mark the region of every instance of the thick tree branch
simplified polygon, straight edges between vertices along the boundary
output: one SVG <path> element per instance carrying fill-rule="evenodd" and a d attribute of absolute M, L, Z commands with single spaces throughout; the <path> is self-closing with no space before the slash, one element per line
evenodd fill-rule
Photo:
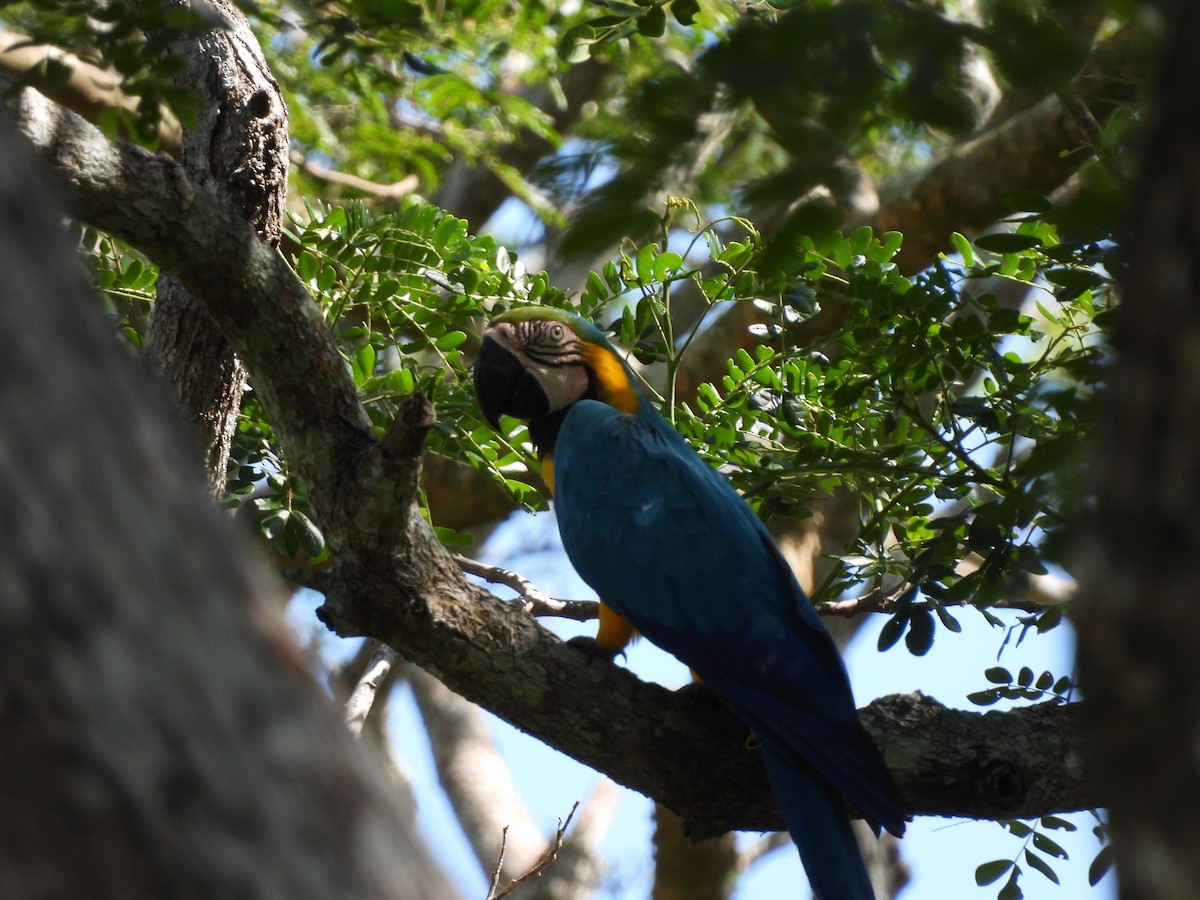
<path fill-rule="evenodd" d="M 698 837 L 734 828 L 775 829 L 781 824 L 756 755 L 746 749 L 746 730 L 720 704 L 702 691 L 673 694 L 660 686 L 643 683 L 626 670 L 590 659 L 541 629 L 530 615 L 467 582 L 416 511 L 410 460 L 389 458 L 372 433 L 336 347 L 317 308 L 280 257 L 257 240 L 247 224 L 209 192 L 197 192 L 172 162 L 108 140 L 73 116 L 26 115 L 23 107 L 22 128 L 69 185 L 80 217 L 121 236 L 176 273 L 225 330 L 248 364 L 289 460 L 306 484 L 335 556 L 323 619 L 340 633 L 377 636 L 460 693 L 557 748 L 679 811 Z M 1044 708 L 984 715 L 945 709 L 923 697 L 898 697 L 874 704 L 863 715 L 917 813 L 982 816 L 1022 816 L 1095 806 L 1100 800 L 1079 766 L 1062 763 L 1080 757 L 1073 708 Z"/>

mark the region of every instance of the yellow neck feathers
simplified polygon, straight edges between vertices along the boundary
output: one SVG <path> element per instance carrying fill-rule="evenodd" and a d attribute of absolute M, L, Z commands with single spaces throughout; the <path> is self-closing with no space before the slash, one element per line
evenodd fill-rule
<path fill-rule="evenodd" d="M 623 365 L 611 352 L 597 345 L 585 344 L 580 349 L 585 362 L 594 374 L 596 387 L 601 401 L 625 413 L 635 413 L 639 404 L 639 397 Z"/>

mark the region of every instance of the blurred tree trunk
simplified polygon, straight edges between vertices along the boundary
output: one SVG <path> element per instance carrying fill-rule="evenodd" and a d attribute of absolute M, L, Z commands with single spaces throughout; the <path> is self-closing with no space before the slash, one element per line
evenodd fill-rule
<path fill-rule="evenodd" d="M 1134 226 L 1116 335 L 1119 359 L 1112 376 L 1107 426 L 1097 446 L 1097 511 L 1080 558 L 1085 583 L 1077 606 L 1080 678 L 1087 694 L 1092 754 L 1109 799 L 1116 864 L 1123 899 L 1200 897 L 1200 765 L 1197 737 L 1200 732 L 1200 398 L 1200 98 L 1194 88 L 1200 78 L 1200 5 L 1182 2 L 1174 26 L 1167 29 L 1164 61 L 1145 126 L 1141 182 L 1134 194 Z"/>
<path fill-rule="evenodd" d="M 0 350 L 0 527 L 8 551 L 0 577 L 0 844 L 0 897 L 41 898 L 377 897 L 442 899 L 456 896 L 415 835 L 412 819 L 391 802 L 383 780 L 371 773 L 312 678 L 279 617 L 281 589 L 250 565 L 227 520 L 210 506 L 166 411 L 114 337 L 62 231 L 62 217 L 32 154 L 3 122 L 0 135 Z"/>

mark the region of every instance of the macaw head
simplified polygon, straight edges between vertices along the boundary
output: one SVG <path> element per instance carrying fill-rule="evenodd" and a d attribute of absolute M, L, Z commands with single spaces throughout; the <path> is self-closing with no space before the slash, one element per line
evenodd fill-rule
<path fill-rule="evenodd" d="M 523 307 L 500 315 L 485 330 L 474 368 L 475 393 L 485 418 L 496 428 L 502 414 L 532 421 L 559 411 L 584 398 L 601 400 L 625 412 L 636 411 L 641 400 L 633 375 L 599 328 L 574 313 L 551 308 Z"/>

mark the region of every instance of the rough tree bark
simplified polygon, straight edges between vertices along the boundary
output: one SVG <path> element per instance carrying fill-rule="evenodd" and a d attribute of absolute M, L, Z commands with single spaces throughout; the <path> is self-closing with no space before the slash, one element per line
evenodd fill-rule
<path fill-rule="evenodd" d="M 247 20 L 229 0 L 208 0 L 207 7 L 220 24 L 186 32 L 172 44 L 171 52 L 184 67 L 176 81 L 193 92 L 195 123 L 183 131 L 182 165 L 195 189 L 223 197 L 251 223 L 259 237 L 271 247 L 279 247 L 287 185 L 288 155 L 287 111 L 278 85 L 269 70 Z M 146 343 L 146 358 L 165 384 L 179 416 L 194 430 L 198 450 L 204 453 L 204 469 L 213 498 L 223 497 L 230 446 L 247 378 L 246 368 L 219 327 L 169 270 L 163 270 L 158 281 L 157 297 Z"/>
<path fill-rule="evenodd" d="M 1196 752 L 1200 723 L 1200 564 L 1200 207 L 1200 55 L 1200 5 L 1181 1 L 1176 22 L 1167 31 L 1166 55 L 1147 116 L 1141 180 L 1134 194 L 1133 231 L 1115 337 L 1119 361 L 1112 375 L 1108 416 L 1096 448 L 1097 513 L 1080 551 L 1081 591 L 1076 603 L 1081 684 L 1089 697 L 1089 750 L 1108 794 L 1121 897 L 1133 900 L 1200 897 L 1200 757 Z"/>
<path fill-rule="evenodd" d="M 0 323 L 0 526 L 9 550 L 0 575 L 0 842 L 0 896 L 27 898 L 379 897 L 444 898 L 455 895 L 342 728 L 279 617 L 281 588 L 249 564 L 243 544 L 206 498 L 168 411 L 111 332 L 62 229 L 58 207 L 29 148 L 0 121 Z"/>

